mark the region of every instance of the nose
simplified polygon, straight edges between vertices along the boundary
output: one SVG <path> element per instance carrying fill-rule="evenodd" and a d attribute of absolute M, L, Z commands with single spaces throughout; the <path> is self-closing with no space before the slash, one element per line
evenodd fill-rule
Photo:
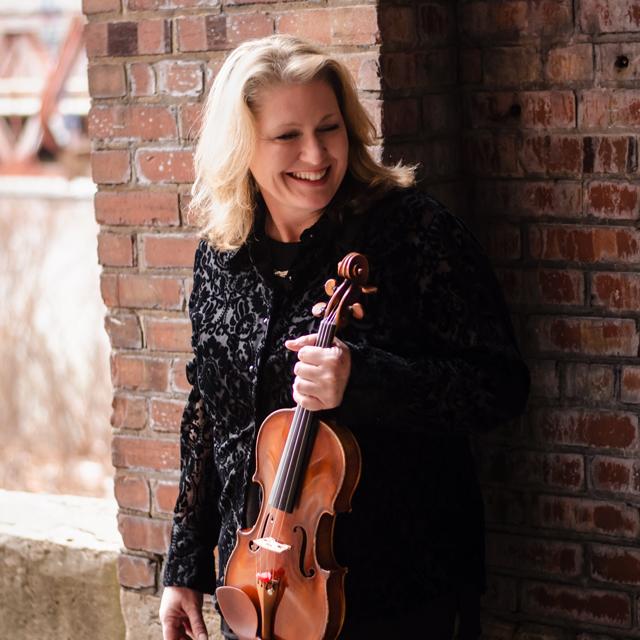
<path fill-rule="evenodd" d="M 303 138 L 303 143 L 300 155 L 301 160 L 308 164 L 316 167 L 322 163 L 326 156 L 326 148 L 321 138 L 314 133 L 308 135 Z"/>

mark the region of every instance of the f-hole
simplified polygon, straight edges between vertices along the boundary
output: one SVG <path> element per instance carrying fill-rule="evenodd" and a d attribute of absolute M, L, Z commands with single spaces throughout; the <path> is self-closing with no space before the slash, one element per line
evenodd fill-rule
<path fill-rule="evenodd" d="M 315 570 L 312 568 L 306 571 L 304 564 L 304 560 L 306 552 L 307 542 L 307 536 L 306 531 L 302 526 L 296 525 L 293 529 L 294 532 L 300 532 L 301 536 L 300 550 L 299 561 L 299 567 L 301 574 L 305 577 L 310 578 L 315 575 Z"/>

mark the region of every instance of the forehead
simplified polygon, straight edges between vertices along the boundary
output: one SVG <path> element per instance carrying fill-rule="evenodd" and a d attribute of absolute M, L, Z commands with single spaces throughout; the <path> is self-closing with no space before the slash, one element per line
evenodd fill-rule
<path fill-rule="evenodd" d="M 259 124 L 271 125 L 281 123 L 304 122 L 333 113 L 339 113 L 339 108 L 335 92 L 329 83 L 322 79 L 318 79 L 307 83 L 285 84 L 278 84 L 269 86 L 258 91 L 255 102 L 254 111 Z"/>

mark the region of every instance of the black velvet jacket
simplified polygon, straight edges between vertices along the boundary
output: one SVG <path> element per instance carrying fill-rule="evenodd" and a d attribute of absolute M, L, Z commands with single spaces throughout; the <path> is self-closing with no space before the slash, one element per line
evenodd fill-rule
<path fill-rule="evenodd" d="M 353 431 L 363 451 L 363 473 L 353 501 L 353 512 L 339 517 L 335 540 L 338 559 L 349 567 L 347 579 L 348 616 L 362 617 L 373 611 L 391 614 L 467 584 L 484 588 L 483 507 L 467 435 L 474 431 L 485 431 L 523 412 L 530 380 L 515 343 L 507 310 L 486 256 L 465 226 L 433 198 L 414 189 L 397 189 L 377 198 L 359 215 L 347 207 L 329 209 L 315 225 L 303 233 L 301 251 L 289 274 L 285 290 L 274 285 L 261 215 L 248 242 L 236 252 L 218 252 L 202 240 L 195 255 L 193 291 L 189 302 L 194 356 L 186 371 L 192 386 L 181 429 L 181 481 L 163 584 L 185 586 L 213 594 L 215 587 L 213 548 L 219 545 L 218 583 L 222 582 L 225 564 L 233 547 L 237 528 L 244 525 L 246 496 L 254 467 L 254 445 L 260 421 L 272 410 L 293 405 L 291 386 L 296 355 L 284 349 L 284 339 L 314 332 L 318 323 L 309 313 L 314 303 L 324 299 L 323 282 L 336 275 L 336 263 L 351 250 L 366 254 L 377 294 L 367 297 L 365 319 L 352 322 L 340 337 L 350 346 L 353 366 L 342 404 L 330 416 Z"/>

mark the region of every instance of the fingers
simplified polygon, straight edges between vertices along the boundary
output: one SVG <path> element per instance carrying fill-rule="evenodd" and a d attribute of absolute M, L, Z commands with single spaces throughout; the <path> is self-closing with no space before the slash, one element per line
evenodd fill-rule
<path fill-rule="evenodd" d="M 298 352 L 302 347 L 309 346 L 315 346 L 317 339 L 317 334 L 315 333 L 293 339 L 285 340 L 285 347 L 290 350 Z"/>
<path fill-rule="evenodd" d="M 190 636 L 195 640 L 208 640 L 208 635 L 207 631 L 200 608 L 196 606 L 192 607 L 184 607 L 188 617 L 188 626 L 187 630 Z"/>

